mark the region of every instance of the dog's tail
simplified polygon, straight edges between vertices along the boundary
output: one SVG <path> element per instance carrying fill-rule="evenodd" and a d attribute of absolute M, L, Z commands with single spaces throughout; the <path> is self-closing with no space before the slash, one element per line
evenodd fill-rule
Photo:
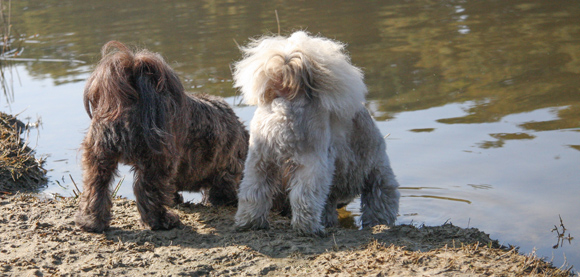
<path fill-rule="evenodd" d="M 345 51 L 345 45 L 337 41 L 321 37 L 311 36 L 301 30 L 288 37 L 276 36 L 272 37 L 266 36 L 252 42 L 246 47 L 241 48 L 244 58 L 234 64 L 234 86 L 240 88 L 247 104 L 254 105 L 267 104 L 275 98 L 280 97 L 293 100 L 300 95 L 318 99 L 323 108 L 347 117 L 352 117 L 357 110 L 359 110 L 367 92 L 362 71 L 350 63 L 350 59 Z"/>
<path fill-rule="evenodd" d="M 178 115 L 179 110 L 185 101 L 184 89 L 177 75 L 165 62 L 161 56 L 144 50 L 135 53 L 123 44 L 116 41 L 111 41 L 103 46 L 101 60 L 87 81 L 84 91 L 84 105 L 88 114 L 93 120 L 111 122 L 121 118 L 131 121 L 139 128 L 148 147 L 154 151 L 161 152 L 170 145 L 168 128 L 170 128 L 168 119 Z"/>

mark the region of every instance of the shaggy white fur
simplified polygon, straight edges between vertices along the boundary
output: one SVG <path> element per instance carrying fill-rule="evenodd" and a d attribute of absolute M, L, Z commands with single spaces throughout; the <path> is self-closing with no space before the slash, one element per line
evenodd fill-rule
<path fill-rule="evenodd" d="M 338 222 L 337 206 L 344 206 L 360 194 L 361 198 L 362 225 L 366 227 L 381 224 L 393 225 L 397 217 L 399 202 L 398 184 L 390 166 L 383 137 L 363 104 L 367 90 L 360 69 L 352 65 L 342 43 L 326 38 L 311 36 L 305 32 L 299 31 L 288 37 L 268 36 L 250 42 L 247 47 L 242 48 L 243 59 L 234 64 L 234 86 L 240 89 L 246 103 L 258 106 L 251 124 L 249 153 L 246 162 L 243 181 L 240 186 L 236 225 L 239 230 L 268 228 L 267 216 L 273 205 L 282 207 L 289 202 L 292 214 L 292 225 L 295 230 L 307 234 L 324 234 L 324 226 L 335 226 Z"/>

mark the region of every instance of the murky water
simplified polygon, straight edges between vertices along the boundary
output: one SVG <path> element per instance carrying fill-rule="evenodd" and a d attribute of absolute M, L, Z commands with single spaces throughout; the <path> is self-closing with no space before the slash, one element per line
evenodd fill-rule
<path fill-rule="evenodd" d="M 577 239 L 559 244 L 553 225 L 560 225 L 559 214 L 571 236 L 580 237 L 580 5 L 577 1 L 425 1 L 319 1 L 313 2 L 203 1 L 68 1 L 13 1 L 11 8 L 12 33 L 21 35 L 18 59 L 6 76 L 13 86 L 13 101 L 8 105 L 4 94 L 0 98 L 2 111 L 17 113 L 33 122 L 42 119 L 38 138 L 32 137 L 31 142 L 39 154 L 46 154 L 51 183 L 46 192 L 72 195 L 72 185 L 69 174 L 80 184 L 81 174 L 77 149 L 89 121 L 82 107 L 82 88 L 103 43 L 114 39 L 161 53 L 177 71 L 190 91 L 225 96 L 231 104 L 239 102 L 232 87 L 229 64 L 240 57 L 235 43 L 245 44 L 248 38 L 278 30 L 274 10 L 279 14 L 282 32 L 304 29 L 346 42 L 354 63 L 365 70 L 369 104 L 383 133 L 388 135 L 388 152 L 402 187 L 399 223 L 439 225 L 447 221 L 459 226 L 480 228 L 502 243 L 518 245 L 525 254 L 533 251 L 560 266 L 566 261 L 571 265 L 580 266 L 580 248 Z M 254 108 L 237 106 L 236 111 L 243 120 L 250 122 Z M 118 194 L 133 198 L 129 175 Z M 348 207 L 356 214 L 356 203 Z"/>

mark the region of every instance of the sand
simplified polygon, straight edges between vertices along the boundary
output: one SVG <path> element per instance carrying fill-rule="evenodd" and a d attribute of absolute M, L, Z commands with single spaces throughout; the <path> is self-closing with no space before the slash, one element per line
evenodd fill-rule
<path fill-rule="evenodd" d="M 185 203 L 175 208 L 183 223 L 182 227 L 166 231 L 154 231 L 141 229 L 135 201 L 126 199 L 114 199 L 112 228 L 101 234 L 83 232 L 74 226 L 74 215 L 79 201 L 73 197 L 45 199 L 29 194 L 0 194 L 0 276 L 140 276 L 144 275 L 167 276 L 236 276 L 240 275 L 299 276 L 351 276 L 356 275 L 389 276 L 476 276 L 480 275 L 505 276 L 537 275 L 542 276 L 571 276 L 569 271 L 560 270 L 533 256 L 519 254 L 515 248 L 502 247 L 486 234 L 474 228 L 460 228 L 451 224 L 435 227 L 403 225 L 393 227 L 379 226 L 362 230 L 340 227 L 328 229 L 328 236 L 322 238 L 301 236 L 291 230 L 289 218 L 271 215 L 271 230 L 236 232 L 233 226 L 235 208 L 221 208 Z"/>

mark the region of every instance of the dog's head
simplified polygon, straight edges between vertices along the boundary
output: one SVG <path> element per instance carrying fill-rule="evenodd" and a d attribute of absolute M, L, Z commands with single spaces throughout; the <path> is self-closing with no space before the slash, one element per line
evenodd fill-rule
<path fill-rule="evenodd" d="M 361 70 L 350 63 L 350 58 L 345 52 L 345 44 L 326 38 L 311 36 L 303 31 L 298 31 L 288 37 L 278 36 L 266 36 L 250 42 L 247 47 L 242 47 L 243 59 L 234 64 L 234 86 L 240 88 L 245 102 L 250 105 L 268 105 L 276 98 L 280 97 L 290 101 L 301 98 L 319 102 L 322 108 L 334 113 L 347 117 L 360 109 L 367 90 L 363 80 L 363 74 Z"/>

